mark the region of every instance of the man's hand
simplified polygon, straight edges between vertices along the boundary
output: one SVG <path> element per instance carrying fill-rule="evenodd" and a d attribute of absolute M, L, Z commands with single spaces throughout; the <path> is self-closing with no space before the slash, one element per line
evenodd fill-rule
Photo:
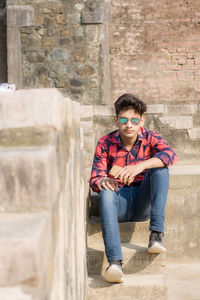
<path fill-rule="evenodd" d="M 114 178 L 116 178 L 120 180 L 123 183 L 127 185 L 130 185 L 134 180 L 136 176 L 137 175 L 144 171 L 144 164 L 142 163 L 137 163 L 139 164 L 128 166 L 127 166 L 123 168 L 118 172 Z"/>
<path fill-rule="evenodd" d="M 118 187 L 118 181 L 117 183 L 114 179 L 110 178 L 106 178 L 99 184 L 98 183 L 98 188 L 101 192 L 102 189 L 108 190 L 106 189 L 109 189 L 113 191 L 117 191 Z"/>

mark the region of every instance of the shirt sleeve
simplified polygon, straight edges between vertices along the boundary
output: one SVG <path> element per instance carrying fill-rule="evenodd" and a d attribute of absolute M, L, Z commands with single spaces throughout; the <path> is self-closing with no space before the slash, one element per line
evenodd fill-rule
<path fill-rule="evenodd" d="M 91 173 L 90 181 L 90 185 L 93 191 L 98 191 L 98 185 L 103 178 L 106 177 L 107 177 L 107 152 L 105 148 L 105 146 L 103 142 L 98 141 L 95 152 L 93 162 Z"/>
<path fill-rule="evenodd" d="M 168 144 L 157 132 L 153 132 L 152 136 L 151 137 L 151 151 L 153 155 L 152 157 L 156 157 L 162 160 L 164 164 L 165 164 L 167 168 L 178 161 L 178 157 L 176 153 Z"/>

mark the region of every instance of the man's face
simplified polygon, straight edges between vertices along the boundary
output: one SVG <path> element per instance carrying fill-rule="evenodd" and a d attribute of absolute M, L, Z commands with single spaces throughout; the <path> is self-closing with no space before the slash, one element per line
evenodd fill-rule
<path fill-rule="evenodd" d="M 120 132 L 121 138 L 125 139 L 129 139 L 128 140 L 136 137 L 139 131 L 141 126 L 143 126 L 144 122 L 144 116 L 142 116 L 134 111 L 134 109 L 128 109 L 130 110 L 120 111 L 118 117 L 115 117 L 115 123 L 118 127 Z"/>

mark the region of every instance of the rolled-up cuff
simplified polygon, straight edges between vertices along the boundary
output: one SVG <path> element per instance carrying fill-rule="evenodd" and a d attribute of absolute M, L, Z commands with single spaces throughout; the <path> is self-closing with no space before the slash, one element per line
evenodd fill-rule
<path fill-rule="evenodd" d="M 156 154 L 152 157 L 156 157 L 162 160 L 166 167 L 167 167 L 171 165 L 172 165 L 173 162 L 172 161 L 170 156 L 166 153 L 161 152 Z"/>

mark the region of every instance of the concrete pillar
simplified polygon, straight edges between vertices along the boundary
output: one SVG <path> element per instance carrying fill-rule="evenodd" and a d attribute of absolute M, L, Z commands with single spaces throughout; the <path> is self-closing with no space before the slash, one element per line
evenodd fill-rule
<path fill-rule="evenodd" d="M 22 73 L 21 52 L 21 45 L 19 28 L 23 26 L 29 26 L 33 25 L 34 8 L 27 6 L 8 5 L 7 8 L 7 56 L 8 78 L 8 83 L 15 83 L 19 90 L 22 86 Z"/>
<path fill-rule="evenodd" d="M 88 4 L 82 13 L 81 17 L 81 21 L 82 25 L 97 24 L 101 24 L 100 46 L 101 48 L 100 58 L 101 60 L 101 78 L 102 76 L 101 100 L 102 104 L 110 104 L 110 74 L 109 51 L 109 29 L 110 13 L 111 1 L 109 0 L 106 0 L 97 2 L 93 1 L 88 3 Z"/>
<path fill-rule="evenodd" d="M 105 0 L 104 5 L 104 20 L 101 33 L 101 54 L 102 72 L 103 76 L 102 81 L 102 104 L 110 105 L 111 101 L 111 96 L 110 69 L 109 48 L 109 31 L 110 23 L 109 25 L 110 17 L 110 6 L 111 8 L 110 0 Z"/>

